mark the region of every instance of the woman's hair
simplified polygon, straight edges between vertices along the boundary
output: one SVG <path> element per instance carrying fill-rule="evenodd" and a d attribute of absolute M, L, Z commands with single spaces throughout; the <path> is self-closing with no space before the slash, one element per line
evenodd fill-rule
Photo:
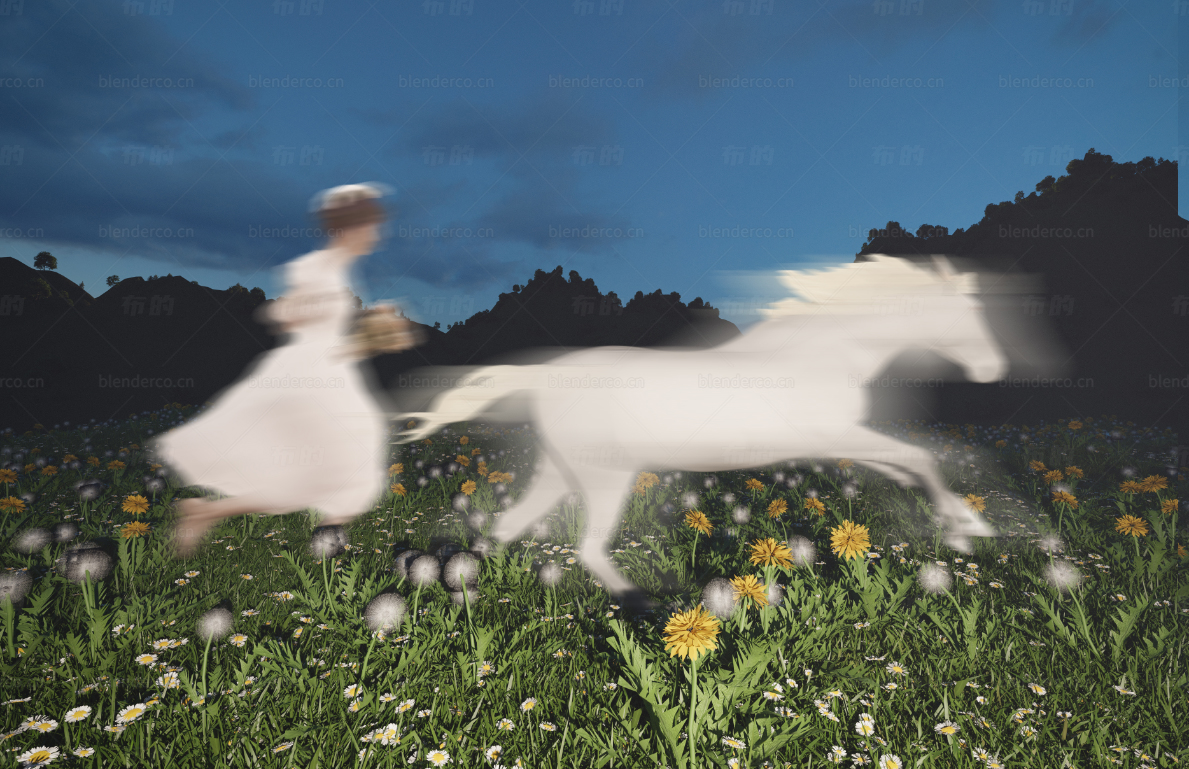
<path fill-rule="evenodd" d="M 327 236 L 332 237 L 341 235 L 343 230 L 375 223 L 384 223 L 387 219 L 387 214 L 378 201 L 380 191 L 366 185 L 345 185 L 322 193 L 319 208 L 314 212 Z"/>

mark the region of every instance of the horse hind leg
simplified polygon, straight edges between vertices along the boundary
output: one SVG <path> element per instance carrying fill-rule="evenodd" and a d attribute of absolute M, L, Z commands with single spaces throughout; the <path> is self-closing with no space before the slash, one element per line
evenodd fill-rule
<path fill-rule="evenodd" d="M 582 562 L 628 614 L 655 608 L 656 604 L 647 598 L 642 590 L 621 575 L 609 557 L 607 550 L 621 517 L 622 508 L 633 481 L 634 473 L 630 471 L 595 470 L 585 466 L 578 475 L 586 508 L 586 525 L 579 549 Z"/>
<path fill-rule="evenodd" d="M 893 465 L 887 463 L 868 460 L 858 460 L 854 460 L 858 464 L 869 468 L 891 479 L 903 487 L 915 486 L 920 482 L 912 475 Z"/>
<path fill-rule="evenodd" d="M 569 490 L 564 477 L 556 462 L 547 451 L 540 452 L 535 473 L 530 487 L 512 508 L 502 514 L 492 532 L 493 538 L 499 542 L 509 542 L 522 533 L 527 527 L 546 516 L 553 508 L 561 497 Z"/>

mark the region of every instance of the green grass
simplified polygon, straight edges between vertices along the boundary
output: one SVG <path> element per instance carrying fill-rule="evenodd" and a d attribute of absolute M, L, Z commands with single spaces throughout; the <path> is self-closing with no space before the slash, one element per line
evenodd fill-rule
<path fill-rule="evenodd" d="M 452 766 L 598 767 L 687 766 L 692 724 L 698 767 L 821 767 L 836 745 L 846 751 L 841 764 L 878 766 L 892 754 L 906 767 L 1176 766 L 1188 757 L 1184 644 L 1189 593 L 1182 532 L 1184 481 L 1172 478 L 1163 490 L 1125 493 L 1123 467 L 1134 468 L 1134 480 L 1163 475 L 1169 436 L 1104 420 L 1033 428 L 1023 443 L 1020 429 L 884 424 L 879 429 L 935 449 L 951 490 L 983 498 L 986 517 L 1005 536 L 976 540 L 972 556 L 944 547 L 919 490 L 903 489 L 873 472 L 826 463 L 719 473 L 672 473 L 629 502 L 613 557 L 626 576 L 660 600 L 665 609 L 650 619 L 625 618 L 577 559 L 584 514 L 567 500 L 549 519 L 549 535 L 516 543 L 481 563 L 480 597 L 459 607 L 440 584 L 416 592 L 391 569 L 400 548 L 472 543 L 469 511 L 499 511 L 496 489 L 469 467 L 417 486 L 422 470 L 478 449 L 489 470 L 516 474 L 505 486 L 513 502 L 532 479 L 533 434 L 463 424 L 425 444 L 392 447 L 407 495 L 391 494 L 348 529 L 351 548 L 328 563 L 316 560 L 307 549 L 315 516 L 243 517 L 223 522 L 192 559 L 174 560 L 168 544 L 173 499 L 197 490 L 145 486 L 155 473 L 140 449 L 149 436 L 195 414 L 193 408 L 171 409 L 123 422 L 5 437 L 23 468 L 0 485 L 1 575 L 25 568 L 35 580 L 19 606 L 0 598 L 0 745 L 5 766 L 39 745 L 61 751 L 49 765 L 187 767 L 405 767 L 432 767 L 430 750 L 446 751 Z M 752 574 L 786 586 L 780 606 L 737 608 L 696 664 L 696 699 L 690 719 L 691 661 L 667 652 L 664 629 L 675 614 L 697 607 L 706 581 Z M 120 541 L 116 568 L 91 593 L 52 569 L 66 548 L 105 535 Z M 799 536 L 815 543 L 813 563 L 768 569 L 750 564 L 751 543 Z M 383 590 L 400 592 L 410 606 L 399 629 L 377 636 L 364 623 L 364 607 Z M 64 521 L 77 523 L 81 536 L 25 554 L 12 547 L 15 534 Z M 845 520 L 867 527 L 872 547 L 866 558 L 840 559 L 831 552 L 831 533 Z M 1078 466 L 1085 476 L 1064 481 L 1078 506 L 1055 503 L 1034 459 L 1055 470 Z M 197 621 L 219 603 L 231 609 L 235 627 L 207 647 Z M 1045 568 L 1063 561 L 1082 575 L 1072 592 L 1050 585 Z M 943 592 L 928 592 L 917 575 L 930 562 L 942 564 L 952 580 Z M 87 476 L 108 484 L 97 499 L 81 502 L 73 484 Z M 714 529 L 708 538 L 683 524 L 690 508 L 705 513 Z M 550 561 L 564 568 L 561 582 L 545 588 L 535 572 Z M 120 732 L 109 731 L 121 711 L 139 703 L 148 707 Z M 1146 522 L 1143 537 L 1115 531 L 1124 514 Z M 124 539 L 121 527 L 135 519 L 149 523 L 147 535 Z M 453 509 L 465 481 L 476 481 L 467 512 Z M 1062 549 L 1050 553 L 1037 542 L 1060 526 Z M 126 499 L 137 494 L 149 502 L 143 514 L 123 512 Z M 805 510 L 807 490 L 817 489 L 825 514 Z M 366 740 L 392 723 L 400 743 Z M 82 705 L 92 709 L 84 720 L 68 724 L 66 715 Z M 746 524 L 732 520 L 740 504 L 751 509 Z M 773 519 L 766 512 L 779 499 L 788 510 Z M 504 749 L 496 762 L 484 756 L 494 744 Z M 937 731 L 946 722 L 958 726 L 953 737 Z"/>

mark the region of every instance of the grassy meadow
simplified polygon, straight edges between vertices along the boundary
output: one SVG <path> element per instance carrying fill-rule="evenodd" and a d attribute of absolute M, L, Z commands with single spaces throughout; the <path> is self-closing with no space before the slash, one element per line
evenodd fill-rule
<path fill-rule="evenodd" d="M 584 515 L 573 495 L 508 549 L 484 549 L 493 524 L 529 485 L 535 463 L 533 431 L 462 423 L 417 444 L 392 447 L 391 492 L 347 529 L 346 545 L 311 543 L 318 516 L 238 517 L 220 523 L 192 559 L 172 558 L 173 501 L 200 491 L 180 488 L 144 452 L 144 443 L 199 411 L 176 405 L 131 419 L 0 436 L 0 766 L 125 767 L 761 767 L 996 768 L 1174 767 L 1189 760 L 1189 677 L 1182 653 L 1189 619 L 1184 478 L 1165 471 L 1173 436 L 1104 417 L 1033 426 L 876 425 L 886 433 L 933 449 L 948 485 L 1003 533 L 962 554 L 945 547 L 921 493 L 843 460 L 718 473 L 641 472 L 613 547 L 615 563 L 664 607 L 650 617 L 626 617 L 578 559 Z M 477 579 L 455 592 L 411 559 L 402 571 L 395 556 L 411 547 L 431 554 L 450 544 L 480 551 Z M 88 540 L 107 548 L 73 551 Z"/>

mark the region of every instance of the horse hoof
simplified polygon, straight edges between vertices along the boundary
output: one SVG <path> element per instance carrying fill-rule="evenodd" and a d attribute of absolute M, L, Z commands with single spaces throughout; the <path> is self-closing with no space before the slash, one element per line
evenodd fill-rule
<path fill-rule="evenodd" d="M 947 540 L 947 545 L 952 549 L 968 554 L 973 552 L 969 538 L 959 535 L 951 535 Z"/>
<path fill-rule="evenodd" d="M 648 598 L 644 592 L 639 590 L 635 590 L 624 594 L 616 598 L 615 602 L 621 606 L 621 610 L 624 615 L 633 615 L 637 616 L 656 611 L 659 605 L 656 602 Z"/>

